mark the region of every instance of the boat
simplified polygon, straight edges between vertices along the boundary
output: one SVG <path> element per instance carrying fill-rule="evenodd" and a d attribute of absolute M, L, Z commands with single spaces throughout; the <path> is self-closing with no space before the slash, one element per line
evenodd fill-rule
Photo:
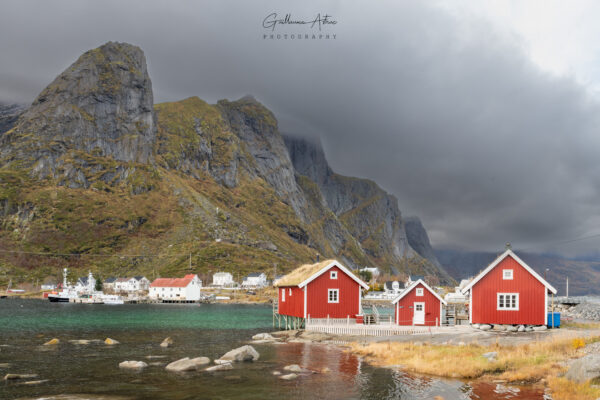
<path fill-rule="evenodd" d="M 103 292 L 100 292 L 100 293 L 96 298 L 100 300 L 103 304 L 110 304 L 119 305 L 124 304 L 124 301 L 121 296 L 115 295 L 104 294 Z"/>
<path fill-rule="evenodd" d="M 67 275 L 68 271 L 65 267 L 63 271 L 63 279 L 62 290 L 59 292 L 54 291 L 48 294 L 47 298 L 51 302 L 69 302 L 85 304 L 124 304 L 123 299 L 119 296 L 106 294 L 101 291 L 94 291 L 95 280 L 91 272 L 90 272 L 84 285 L 79 284 L 75 286 L 70 285 L 67 280 Z"/>

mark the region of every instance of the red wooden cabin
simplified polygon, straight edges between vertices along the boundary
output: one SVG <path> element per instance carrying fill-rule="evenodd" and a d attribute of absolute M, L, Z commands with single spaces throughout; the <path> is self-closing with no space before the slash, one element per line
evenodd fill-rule
<path fill-rule="evenodd" d="M 447 303 L 422 280 L 419 279 L 407 288 L 391 303 L 395 305 L 395 320 L 397 325 L 410 325 L 441 326 L 442 305 Z"/>
<path fill-rule="evenodd" d="M 552 286 L 516 255 L 511 249 L 508 249 L 475 278 L 462 290 L 464 295 L 470 291 L 469 314 L 469 320 L 473 324 L 547 325 L 547 314 L 548 293 L 556 294 L 556 289 Z"/>
<path fill-rule="evenodd" d="M 360 313 L 361 307 L 362 289 L 368 289 L 368 285 L 354 275 L 351 271 L 335 260 L 328 260 L 314 264 L 304 265 L 286 275 L 277 281 L 278 293 L 278 314 L 301 318 L 354 318 Z"/>

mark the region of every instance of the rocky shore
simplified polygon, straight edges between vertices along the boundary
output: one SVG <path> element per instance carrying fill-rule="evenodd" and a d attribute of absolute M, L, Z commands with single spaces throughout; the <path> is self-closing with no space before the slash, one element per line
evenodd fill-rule
<path fill-rule="evenodd" d="M 575 306 L 567 308 L 565 307 L 560 309 L 563 316 L 570 317 L 574 319 L 583 320 L 596 321 L 600 321 L 600 303 L 584 302 Z"/>

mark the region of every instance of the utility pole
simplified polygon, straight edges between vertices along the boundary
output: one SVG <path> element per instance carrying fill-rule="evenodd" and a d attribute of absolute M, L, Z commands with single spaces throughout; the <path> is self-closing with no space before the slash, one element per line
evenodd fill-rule
<path fill-rule="evenodd" d="M 191 272 L 192 268 L 192 262 L 191 251 L 189 254 L 189 269 Z"/>
<path fill-rule="evenodd" d="M 568 299 L 569 295 L 569 280 L 567 276 L 566 278 L 566 296 Z"/>

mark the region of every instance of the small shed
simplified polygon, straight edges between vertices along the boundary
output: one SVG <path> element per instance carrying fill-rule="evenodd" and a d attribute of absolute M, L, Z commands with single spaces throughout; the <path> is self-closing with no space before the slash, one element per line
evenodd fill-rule
<path fill-rule="evenodd" d="M 294 270 L 277 281 L 278 293 L 278 314 L 301 318 L 355 318 L 361 311 L 362 289 L 368 290 L 368 286 L 348 269 L 336 260 L 326 260 L 315 264 L 306 264 Z"/>
<path fill-rule="evenodd" d="M 440 326 L 442 319 L 442 307 L 447 303 L 440 296 L 421 279 L 417 279 L 397 297 L 393 301 L 395 309 L 395 320 L 397 325 L 412 325 L 435 326 Z"/>

